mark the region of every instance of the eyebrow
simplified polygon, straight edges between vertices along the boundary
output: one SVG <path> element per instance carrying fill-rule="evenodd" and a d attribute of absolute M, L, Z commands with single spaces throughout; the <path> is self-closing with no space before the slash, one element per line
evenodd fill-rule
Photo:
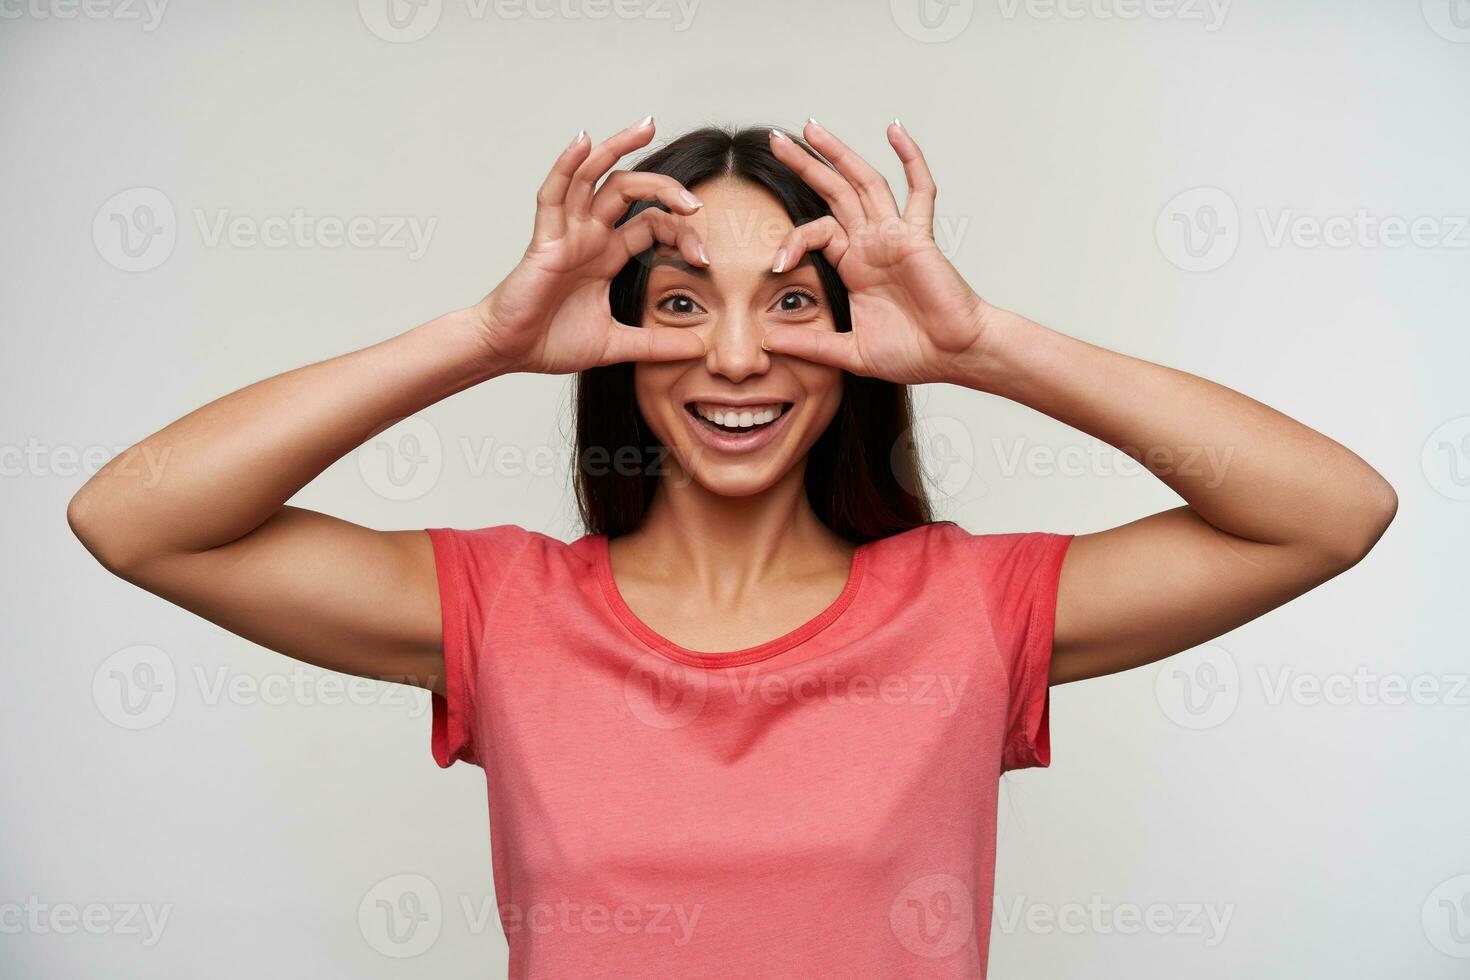
<path fill-rule="evenodd" d="M 655 252 L 650 264 L 651 268 L 665 266 L 680 271 L 703 277 L 708 277 L 710 273 L 710 268 L 690 265 L 679 253 L 660 254 Z M 802 266 L 814 266 L 810 253 L 804 253 L 800 261 L 779 274 L 768 269 L 765 274 L 767 279 L 786 275 Z"/>

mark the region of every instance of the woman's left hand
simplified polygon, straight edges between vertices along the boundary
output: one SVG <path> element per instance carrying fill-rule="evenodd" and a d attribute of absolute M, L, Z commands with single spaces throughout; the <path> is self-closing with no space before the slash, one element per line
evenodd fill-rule
<path fill-rule="evenodd" d="M 833 214 L 794 228 L 778 249 L 772 269 L 778 272 L 792 268 L 808 251 L 820 251 L 838 272 L 849 293 L 852 331 L 839 333 L 794 326 L 776 328 L 766 336 L 766 349 L 899 383 L 962 381 L 978 361 L 984 343 L 988 307 L 941 252 L 933 238 L 934 182 L 918 146 L 896 119 L 887 129 L 888 140 L 903 163 L 910 192 L 902 213 L 885 179 L 862 158 L 812 119 L 803 130 L 807 142 L 835 165 L 835 172 L 775 129 L 770 136 L 773 153 L 826 201 Z"/>

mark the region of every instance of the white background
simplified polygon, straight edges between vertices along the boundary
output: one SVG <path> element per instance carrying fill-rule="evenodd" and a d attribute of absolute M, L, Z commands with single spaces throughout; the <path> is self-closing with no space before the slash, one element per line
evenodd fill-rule
<path fill-rule="evenodd" d="M 1167 664 L 1054 692 L 1054 766 L 1007 777 L 1002 805 L 992 977 L 1463 977 L 1470 973 L 1470 725 L 1464 561 L 1470 534 L 1470 340 L 1470 126 L 1470 7 L 1464 0 L 1203 2 L 930 0 L 807 3 L 625 0 L 617 9 L 576 0 L 479 6 L 468 0 L 210 3 L 71 6 L 63 0 L 4 0 L 0 22 L 0 365 L 0 497 L 5 549 L 0 698 L 0 975 L 32 977 L 503 976 L 505 945 L 491 910 L 484 787 L 479 769 L 432 765 L 424 700 L 386 686 L 337 704 L 323 674 L 263 651 L 106 575 L 67 532 L 63 508 L 92 463 L 208 400 L 259 378 L 377 341 L 482 295 L 521 254 L 540 176 L 580 126 L 600 138 L 652 111 L 665 137 L 705 123 L 797 125 L 813 114 L 897 179 L 882 130 L 898 114 L 926 150 L 940 185 L 939 220 L 957 265 L 990 300 L 1102 345 L 1203 374 L 1259 398 L 1342 441 L 1387 475 L 1402 499 L 1398 520 L 1366 563 L 1284 609 Z M 575 535 L 566 480 L 567 382 L 514 376 L 461 395 L 326 472 L 297 502 L 378 527 L 521 525 Z M 1101 529 L 1174 504 L 1171 493 L 1050 419 L 961 389 L 920 391 L 945 512 L 973 531 Z M 443 911 L 407 946 L 372 925 L 376 900 L 407 883 L 439 898 Z M 221 215 L 247 229 L 299 210 L 319 233 L 281 247 L 210 235 Z M 401 217 L 432 228 L 424 254 L 379 238 Z M 117 698 L 119 676 L 160 688 L 141 716 Z M 367 219 L 365 242 L 330 247 L 332 220 Z M 1419 242 L 1385 246 L 1379 233 L 1419 220 Z M 118 220 L 162 232 L 123 251 Z M 1336 678 L 1338 698 L 1277 685 Z M 66 918 L 103 905 L 95 935 Z M 169 915 L 159 938 L 148 927 L 131 907 Z M 1348 233 L 1333 246 L 1309 237 L 1321 224 Z M 1395 684 L 1420 684 L 1420 697 L 1394 705 Z M 1130 931 L 1129 910 L 1167 924 Z"/>

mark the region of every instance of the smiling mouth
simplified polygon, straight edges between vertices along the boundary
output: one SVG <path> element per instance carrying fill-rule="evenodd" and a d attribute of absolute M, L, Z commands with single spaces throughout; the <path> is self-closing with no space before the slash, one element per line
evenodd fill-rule
<path fill-rule="evenodd" d="M 774 423 L 793 407 L 791 402 L 774 402 L 765 404 L 736 406 L 694 402 L 685 406 L 687 411 L 703 425 L 715 431 L 739 435 L 757 432 Z"/>

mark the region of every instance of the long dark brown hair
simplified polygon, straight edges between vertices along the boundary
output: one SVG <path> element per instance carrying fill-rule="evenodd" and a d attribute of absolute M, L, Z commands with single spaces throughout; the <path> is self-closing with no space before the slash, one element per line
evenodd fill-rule
<path fill-rule="evenodd" d="M 918 456 L 912 437 L 912 412 L 907 386 L 843 372 L 843 397 L 833 420 L 809 450 L 804 485 L 815 513 L 833 532 L 859 543 L 892 535 L 933 521 L 921 480 Z M 589 533 L 618 536 L 638 526 L 653 498 L 660 476 L 669 468 L 668 452 L 652 433 L 636 403 L 633 364 L 623 363 L 583 371 L 576 381 L 576 489 L 581 517 Z M 688 188 L 722 176 L 745 180 L 773 194 L 796 226 L 831 213 L 823 199 L 774 156 L 769 147 L 769 127 L 737 129 L 703 128 L 684 135 L 641 158 L 632 169 L 671 176 Z M 651 267 L 646 255 L 631 260 L 611 282 L 610 303 L 615 319 L 638 327 Z M 810 254 L 839 332 L 852 329 L 847 292 L 835 269 L 818 253 Z M 635 202 L 621 220 L 626 221 L 654 203 Z M 787 134 L 813 157 L 823 159 L 795 134 Z"/>

